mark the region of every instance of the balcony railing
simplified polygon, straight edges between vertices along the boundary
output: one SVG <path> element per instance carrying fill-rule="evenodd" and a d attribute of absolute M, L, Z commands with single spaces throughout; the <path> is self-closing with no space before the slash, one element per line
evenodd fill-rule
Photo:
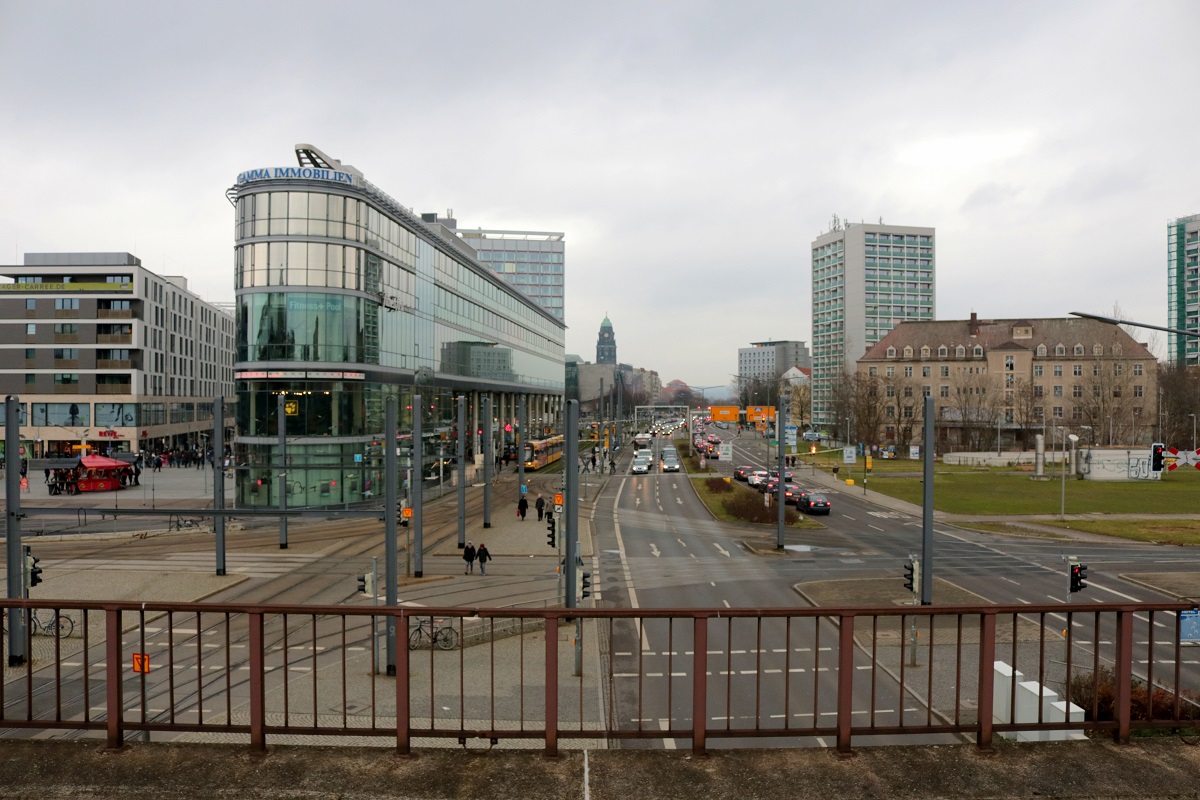
<path fill-rule="evenodd" d="M 552 755 L 561 740 L 682 739 L 703 753 L 709 740 L 829 739 L 844 753 L 856 743 L 970 741 L 987 750 L 996 734 L 1017 738 L 1064 738 L 1099 732 L 1125 743 L 1134 729 L 1197 728 L 1197 668 L 1183 659 L 1185 604 L 1091 604 L 1087 605 L 764 609 L 504 609 L 261 606 L 8 600 L 7 626 L 26 629 L 0 683 L 0 727 L 31 731 L 102 730 L 113 748 L 135 732 L 234 735 L 261 751 L 271 736 L 367 737 L 409 753 L 415 738 L 509 742 L 536 740 Z M 387 620 L 399 631 L 394 652 L 378 646 Z M 1044 701 L 1053 690 L 1070 704 L 1059 707 Z M 38 625 L 25 625 L 26 609 L 36 609 Z M 1030 683 L 1040 701 L 1027 711 Z"/>

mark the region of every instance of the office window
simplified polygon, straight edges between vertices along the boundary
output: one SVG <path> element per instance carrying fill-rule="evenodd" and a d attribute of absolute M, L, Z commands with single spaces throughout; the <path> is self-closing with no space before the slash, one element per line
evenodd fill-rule
<path fill-rule="evenodd" d="M 1081 377 L 1083 374 L 1083 364 L 1073 364 L 1073 375 L 1076 377 Z"/>
<path fill-rule="evenodd" d="M 31 336 L 36 335 L 36 324 L 32 323 L 27 323 L 26 328 L 26 335 Z"/>
<path fill-rule="evenodd" d="M 1063 366 L 1060 364 L 1054 364 L 1053 367 L 1053 377 L 1063 377 Z"/>
<path fill-rule="evenodd" d="M 26 301 L 26 310 L 36 310 L 36 299 L 32 298 L 28 298 Z"/>

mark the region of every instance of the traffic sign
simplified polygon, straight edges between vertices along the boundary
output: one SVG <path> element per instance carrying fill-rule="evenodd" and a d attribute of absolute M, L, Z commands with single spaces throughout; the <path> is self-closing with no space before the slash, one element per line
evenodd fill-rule
<path fill-rule="evenodd" d="M 857 449 L 855 446 L 848 446 L 843 448 L 843 463 L 852 465 L 856 463 Z"/>
<path fill-rule="evenodd" d="M 555 513 L 563 513 L 563 505 L 560 503 L 556 503 L 554 507 L 554 509 Z"/>
<path fill-rule="evenodd" d="M 412 519 L 414 511 L 412 507 L 406 507 L 402 509 L 402 518 L 407 519 Z"/>
<path fill-rule="evenodd" d="M 132 670 L 136 673 L 148 673 L 150 670 L 150 662 L 149 655 L 145 653 L 132 653 Z"/>
<path fill-rule="evenodd" d="M 562 493 L 554 493 L 554 504 L 561 507 L 564 502 L 564 497 Z"/>

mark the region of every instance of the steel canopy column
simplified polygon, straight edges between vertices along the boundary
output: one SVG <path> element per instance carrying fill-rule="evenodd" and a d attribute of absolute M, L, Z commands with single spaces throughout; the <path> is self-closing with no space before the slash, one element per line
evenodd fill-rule
<path fill-rule="evenodd" d="M 214 422 L 212 439 L 213 443 L 213 466 L 214 470 L 213 491 L 213 506 L 215 511 L 214 524 L 216 551 L 216 576 L 226 576 L 226 521 L 223 512 L 225 506 L 224 485 L 225 472 L 224 467 L 224 425 L 225 405 L 223 396 L 216 396 L 213 402 Z"/>
<path fill-rule="evenodd" d="M 385 549 L 385 604 L 389 609 L 398 606 L 398 544 L 397 540 L 398 472 L 397 444 L 398 440 L 398 399 L 394 394 L 386 398 L 385 415 L 384 448 L 385 489 L 384 494 Z M 386 629 L 387 675 L 396 675 L 396 617 L 390 614 L 386 619 Z M 374 642 L 374 626 L 372 632 L 372 642 Z"/>

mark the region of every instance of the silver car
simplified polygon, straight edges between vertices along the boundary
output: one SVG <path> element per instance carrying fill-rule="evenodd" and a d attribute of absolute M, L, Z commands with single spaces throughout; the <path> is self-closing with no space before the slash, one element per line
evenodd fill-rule
<path fill-rule="evenodd" d="M 664 459 L 662 468 L 664 472 L 680 472 L 680 461 L 673 459 Z"/>
<path fill-rule="evenodd" d="M 649 459 L 641 458 L 634 458 L 631 469 L 631 474 L 647 474 L 649 471 Z"/>

